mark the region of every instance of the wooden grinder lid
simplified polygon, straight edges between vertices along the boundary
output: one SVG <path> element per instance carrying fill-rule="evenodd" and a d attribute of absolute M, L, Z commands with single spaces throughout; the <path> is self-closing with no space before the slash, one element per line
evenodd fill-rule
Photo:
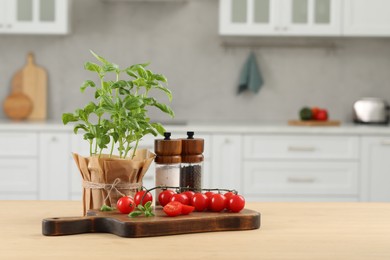
<path fill-rule="evenodd" d="M 163 139 L 155 139 L 154 146 L 154 150 L 156 155 L 155 162 L 161 164 L 168 164 L 179 163 L 181 162 L 182 142 L 180 139 L 170 139 L 171 133 L 167 132 L 165 133 L 164 134 L 165 138 Z"/>
<path fill-rule="evenodd" d="M 187 135 L 187 139 L 182 139 L 182 162 L 187 163 L 195 163 L 200 162 L 204 160 L 203 154 L 204 148 L 204 139 L 198 138 L 194 138 L 194 132 L 188 130 Z"/>

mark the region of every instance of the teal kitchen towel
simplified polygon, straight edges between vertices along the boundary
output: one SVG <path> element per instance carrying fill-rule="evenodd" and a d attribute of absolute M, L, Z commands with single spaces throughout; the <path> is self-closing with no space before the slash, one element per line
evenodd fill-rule
<path fill-rule="evenodd" d="M 239 94 L 244 91 L 249 90 L 257 94 L 264 82 L 261 74 L 258 68 L 257 62 L 255 54 L 252 51 L 242 69 L 239 80 L 239 85 L 238 94 Z"/>

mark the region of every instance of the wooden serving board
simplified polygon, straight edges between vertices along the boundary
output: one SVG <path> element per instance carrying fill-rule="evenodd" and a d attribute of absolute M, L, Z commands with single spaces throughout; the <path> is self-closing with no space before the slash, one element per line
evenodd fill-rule
<path fill-rule="evenodd" d="M 145 237 L 171 235 L 190 233 L 241 230 L 259 229 L 260 225 L 260 213 L 247 209 L 245 209 L 238 213 L 224 212 L 193 212 L 188 215 L 183 215 L 175 217 L 169 217 L 163 212 L 161 207 L 157 207 L 155 211 L 155 217 L 146 217 L 142 216 L 133 218 L 129 218 L 127 214 L 121 214 L 116 211 L 106 212 L 102 212 L 98 210 L 89 210 L 86 217 L 75 217 L 47 218 L 42 221 L 42 234 L 48 236 L 56 236 L 89 233 L 111 233 L 123 237 Z"/>
<path fill-rule="evenodd" d="M 36 65 L 34 59 L 33 53 L 29 53 L 27 56 L 27 64 L 13 76 L 12 83 L 12 92 L 20 92 L 24 94 L 32 101 L 33 107 L 31 112 L 27 118 L 33 120 L 42 120 L 46 119 L 47 115 L 47 73 L 43 68 Z"/>
<path fill-rule="evenodd" d="M 319 121 L 315 120 L 309 120 L 305 121 L 299 120 L 289 120 L 288 123 L 288 125 L 295 126 L 338 126 L 342 123 L 340 121 L 336 120 Z"/>

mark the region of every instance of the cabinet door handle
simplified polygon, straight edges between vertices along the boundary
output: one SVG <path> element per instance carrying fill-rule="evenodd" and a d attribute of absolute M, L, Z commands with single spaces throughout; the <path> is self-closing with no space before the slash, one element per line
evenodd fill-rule
<path fill-rule="evenodd" d="M 390 146 L 390 140 L 382 140 L 381 143 L 381 145 L 388 146 Z"/>
<path fill-rule="evenodd" d="M 311 146 L 288 146 L 288 151 L 296 152 L 294 151 L 301 152 L 312 152 L 316 150 L 315 147 Z"/>
<path fill-rule="evenodd" d="M 288 182 L 293 183 L 311 183 L 315 182 L 315 178 L 309 177 L 288 177 L 287 180 Z"/>

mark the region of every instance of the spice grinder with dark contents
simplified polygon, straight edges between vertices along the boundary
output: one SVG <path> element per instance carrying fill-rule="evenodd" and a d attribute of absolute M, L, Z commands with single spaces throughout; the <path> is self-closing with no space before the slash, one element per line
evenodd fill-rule
<path fill-rule="evenodd" d="M 204 139 L 198 138 L 194 138 L 194 132 L 190 131 L 187 134 L 187 139 L 182 139 L 182 151 L 181 155 L 180 178 L 180 185 L 183 191 L 188 190 L 198 191 L 202 188 L 202 184 L 203 164 L 204 158 L 203 154 L 204 148 Z"/>

